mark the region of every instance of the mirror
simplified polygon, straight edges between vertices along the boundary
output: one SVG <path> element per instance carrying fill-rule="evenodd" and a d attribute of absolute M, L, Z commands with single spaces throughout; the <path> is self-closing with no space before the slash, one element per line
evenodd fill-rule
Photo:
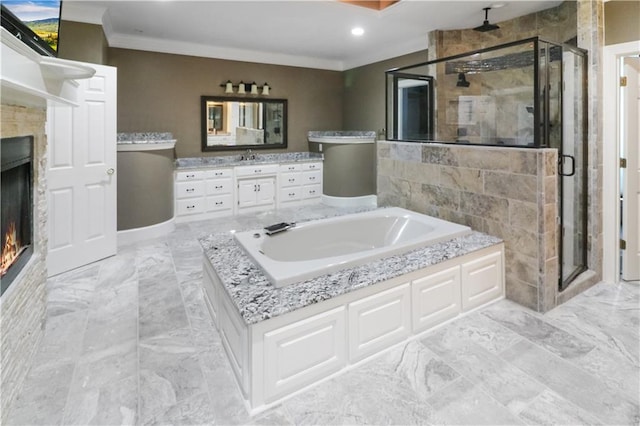
<path fill-rule="evenodd" d="M 287 148 L 287 99 L 255 99 L 244 97 L 229 97 L 201 96 L 201 119 L 202 151 L 253 149 Z"/>

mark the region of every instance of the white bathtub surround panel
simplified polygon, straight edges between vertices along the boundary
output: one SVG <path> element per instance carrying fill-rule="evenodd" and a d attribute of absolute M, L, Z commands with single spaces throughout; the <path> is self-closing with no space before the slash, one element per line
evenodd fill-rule
<path fill-rule="evenodd" d="M 305 223 L 281 233 L 269 236 L 261 229 L 236 233 L 235 238 L 251 259 L 256 262 L 272 283 L 278 288 L 329 273 L 364 264 L 390 255 L 404 253 L 419 247 L 451 239 L 472 232 L 469 227 L 430 217 L 399 208 L 389 208 L 369 212 Z"/>
<path fill-rule="evenodd" d="M 214 267 L 224 287 L 246 324 L 253 324 L 325 300 L 411 272 L 500 243 L 500 239 L 481 233 L 473 232 L 467 235 L 402 254 L 388 257 L 369 264 L 329 274 L 278 289 L 271 285 L 267 278 L 234 240 L 233 234 L 229 233 L 212 234 L 199 240 L 206 256 Z"/>

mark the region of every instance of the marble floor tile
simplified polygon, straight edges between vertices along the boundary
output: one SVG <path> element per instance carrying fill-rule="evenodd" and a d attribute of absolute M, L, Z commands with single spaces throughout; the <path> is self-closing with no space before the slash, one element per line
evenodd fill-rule
<path fill-rule="evenodd" d="M 606 381 L 601 381 L 565 360 L 528 341 L 523 341 L 502 352 L 501 356 L 506 360 L 557 393 L 597 418 L 605 424 L 616 424 L 625 425 L 638 424 L 640 420 L 640 409 L 637 398 L 633 399 L 610 387 Z"/>
<path fill-rule="evenodd" d="M 22 390 L 10 410 L 8 425 L 46 424 L 127 425 L 160 424 L 270 425 L 307 424 L 638 424 L 638 360 L 640 284 L 598 285 L 546 314 L 537 314 L 507 300 L 456 320 L 418 339 L 394 348 L 254 416 L 249 415 L 216 330 L 206 308 L 202 286 L 202 254 L 197 238 L 213 232 L 256 229 L 280 221 L 301 221 L 350 212 L 360 209 L 340 209 L 318 205 L 180 224 L 167 236 L 118 247 L 118 255 L 50 279 L 47 327 Z"/>
<path fill-rule="evenodd" d="M 515 414 L 519 412 L 545 390 L 544 386 L 517 368 L 506 362 L 498 356 L 493 354 L 471 340 L 457 338 L 455 334 L 451 335 L 448 330 L 455 327 L 445 327 L 423 338 L 420 342 L 427 347 L 467 379 L 476 384 L 488 394 Z"/>
<path fill-rule="evenodd" d="M 517 333 L 527 339 L 564 358 L 568 359 L 583 355 L 594 349 L 595 345 L 585 340 L 579 338 L 559 328 L 540 318 L 539 314 L 531 312 L 527 312 L 518 306 L 514 306 L 514 302 L 502 301 L 491 306 L 482 312 L 482 314 Z"/>
<path fill-rule="evenodd" d="M 604 424 L 592 415 L 550 390 L 546 390 L 523 410 L 519 413 L 519 417 L 528 425 L 580 425 L 587 426 Z"/>
<path fill-rule="evenodd" d="M 14 402 L 8 415 L 8 425 L 57 425 L 62 423 L 63 412 L 69 391 L 74 366 L 72 362 L 62 364 L 57 362 L 53 367 L 32 369 L 27 377 L 19 395 Z"/>
<path fill-rule="evenodd" d="M 70 392 L 64 414 L 62 425 L 133 425 L 137 423 L 138 400 L 138 374 L 109 382 L 99 386 Z"/>
<path fill-rule="evenodd" d="M 159 413 L 165 413 L 174 409 L 180 411 L 177 406 L 199 394 L 206 393 L 207 389 L 196 349 L 193 345 L 189 328 L 176 330 L 144 340 L 140 340 L 139 357 L 140 379 L 140 419 L 143 424 L 154 420 Z M 188 410 L 189 403 L 182 408 Z"/>
<path fill-rule="evenodd" d="M 437 394 L 426 400 L 434 411 L 429 419 L 431 424 L 446 425 L 520 425 L 524 423 L 507 409 L 484 392 L 480 385 L 461 377 Z"/>

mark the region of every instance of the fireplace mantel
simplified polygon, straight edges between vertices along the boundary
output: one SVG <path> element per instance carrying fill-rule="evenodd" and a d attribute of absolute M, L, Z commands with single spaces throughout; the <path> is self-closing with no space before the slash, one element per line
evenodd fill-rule
<path fill-rule="evenodd" d="M 96 73 L 93 68 L 85 64 L 73 61 L 43 56 L 32 50 L 4 28 L 1 28 L 1 67 L 0 78 L 2 94 L 2 103 L 36 107 L 44 107 L 48 101 L 70 105 L 76 105 L 76 90 L 77 84 L 74 80 L 92 77 Z"/>

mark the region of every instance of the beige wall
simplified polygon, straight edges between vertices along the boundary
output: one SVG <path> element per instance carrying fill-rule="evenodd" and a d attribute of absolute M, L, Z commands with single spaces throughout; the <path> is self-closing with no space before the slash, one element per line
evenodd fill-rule
<path fill-rule="evenodd" d="M 101 26 L 71 21 L 62 20 L 60 25 L 58 57 L 66 59 L 98 64 L 106 64 L 108 55 L 108 45 Z"/>
<path fill-rule="evenodd" d="M 379 132 L 386 127 L 385 114 L 385 71 L 392 68 L 401 67 L 427 61 L 427 50 L 422 50 L 406 55 L 348 70 L 343 73 L 344 81 L 344 130 L 369 130 Z M 319 129 L 323 130 L 335 130 L 333 129 Z M 427 43 L 425 38 L 425 48 Z"/>
<path fill-rule="evenodd" d="M 174 165 L 174 155 L 172 149 L 155 151 L 122 151 L 117 154 L 118 173 L 117 190 L 117 227 L 119 231 L 155 225 L 166 221 L 172 218 L 174 214 L 173 179 Z"/>
<path fill-rule="evenodd" d="M 604 4 L 605 24 L 605 44 L 609 45 L 633 41 L 640 40 L 640 2 L 637 0 L 613 0 Z"/>
<path fill-rule="evenodd" d="M 288 100 L 288 152 L 308 151 L 306 134 L 308 130 L 327 129 L 342 129 L 342 76 L 341 72 L 284 66 L 262 64 L 113 48 L 109 50 L 109 65 L 118 67 L 118 132 L 172 132 L 177 140 L 176 157 L 188 157 L 212 155 L 201 151 L 200 119 L 200 95 L 225 95 L 220 84 L 228 80 L 263 83 L 268 82 L 272 89 L 269 98 L 283 98 Z M 276 153 L 284 150 L 269 150 Z"/>

